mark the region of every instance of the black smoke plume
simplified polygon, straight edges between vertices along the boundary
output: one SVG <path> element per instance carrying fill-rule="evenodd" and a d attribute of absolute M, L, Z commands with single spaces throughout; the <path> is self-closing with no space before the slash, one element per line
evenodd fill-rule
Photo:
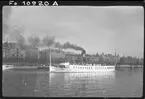
<path fill-rule="evenodd" d="M 40 46 L 40 38 L 37 36 L 34 37 L 30 36 L 29 38 L 28 36 L 28 41 L 31 46 L 38 47 Z"/>
<path fill-rule="evenodd" d="M 44 37 L 43 36 L 42 42 L 45 46 L 49 47 L 55 44 L 55 37 L 54 37 L 47 35 Z"/>
<path fill-rule="evenodd" d="M 70 48 L 75 50 L 79 50 L 82 51 L 81 55 L 87 54 L 86 53 L 86 51 L 81 47 L 77 45 L 71 44 L 68 42 L 67 42 L 63 44 L 63 49 L 67 49 Z"/>

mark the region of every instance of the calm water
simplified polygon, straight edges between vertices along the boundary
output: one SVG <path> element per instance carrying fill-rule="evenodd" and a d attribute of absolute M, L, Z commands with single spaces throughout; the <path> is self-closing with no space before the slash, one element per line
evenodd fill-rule
<path fill-rule="evenodd" d="M 18 96 L 23 97 L 21 96 L 44 97 L 72 97 L 70 96 L 77 97 L 141 97 L 143 92 L 143 68 L 130 69 L 128 68 L 122 68 L 115 71 L 116 72 L 104 73 L 50 73 L 50 74 L 45 70 L 7 70 L 3 71 L 3 96 Z"/>

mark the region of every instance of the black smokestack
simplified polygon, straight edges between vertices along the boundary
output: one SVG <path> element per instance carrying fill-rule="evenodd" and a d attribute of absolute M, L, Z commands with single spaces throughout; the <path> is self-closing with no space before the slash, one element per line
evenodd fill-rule
<path fill-rule="evenodd" d="M 86 51 L 84 49 L 81 54 L 81 56 L 82 54 L 84 58 L 85 57 Z"/>

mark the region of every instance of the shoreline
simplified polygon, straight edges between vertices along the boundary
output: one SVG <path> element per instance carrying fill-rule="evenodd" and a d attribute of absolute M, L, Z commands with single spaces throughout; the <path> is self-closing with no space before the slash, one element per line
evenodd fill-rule
<path fill-rule="evenodd" d="M 44 67 L 36 66 L 12 66 L 14 67 L 10 69 L 48 69 L 48 67 Z M 143 68 L 143 65 L 139 66 L 133 66 L 125 65 L 121 65 L 123 66 L 118 66 L 115 68 Z"/>

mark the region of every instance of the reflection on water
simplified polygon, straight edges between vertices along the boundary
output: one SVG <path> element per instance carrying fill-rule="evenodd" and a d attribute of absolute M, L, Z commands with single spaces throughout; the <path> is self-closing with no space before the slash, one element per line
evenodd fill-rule
<path fill-rule="evenodd" d="M 105 87 L 107 88 L 108 87 L 109 89 L 109 85 L 113 84 L 114 82 L 115 72 L 110 72 L 106 73 L 52 73 L 49 75 L 50 77 L 49 81 L 51 82 L 49 84 L 53 86 L 57 84 L 58 85 L 64 86 L 63 87 L 64 91 L 62 92 L 67 93 L 67 97 L 70 93 L 71 96 L 78 96 L 80 94 L 81 96 L 85 96 L 85 94 L 90 93 L 94 91 L 98 91 L 100 92 L 104 91 Z M 62 81 L 64 82 L 59 82 Z"/>
<path fill-rule="evenodd" d="M 88 96 L 90 94 L 95 93 L 93 92 L 100 93 L 101 93 L 105 91 L 105 88 L 109 88 L 109 85 L 113 84 L 114 80 L 115 72 L 109 72 L 107 73 L 66 73 L 60 75 L 65 75 L 64 76 L 63 80 L 64 86 L 63 84 L 64 89 L 63 92 L 66 93 L 67 96 Z M 50 84 L 53 85 L 56 79 L 55 77 L 59 77 L 57 76 L 61 74 L 54 73 L 56 74 L 51 74 L 50 75 L 50 82 L 51 80 Z M 53 75 L 53 77 L 51 77 L 51 75 Z M 59 79 L 61 78 L 56 78 Z"/>
<path fill-rule="evenodd" d="M 142 69 L 120 69 L 114 72 L 100 73 L 48 73 L 48 71 L 26 71 L 20 70 L 22 71 L 16 70 L 8 70 L 3 72 L 3 95 L 6 96 L 21 96 L 50 97 L 73 97 L 86 97 L 84 96 L 91 97 L 132 97 L 137 96 L 137 97 L 142 95 L 142 91 L 143 81 L 142 76 L 143 78 L 143 73 Z"/>

